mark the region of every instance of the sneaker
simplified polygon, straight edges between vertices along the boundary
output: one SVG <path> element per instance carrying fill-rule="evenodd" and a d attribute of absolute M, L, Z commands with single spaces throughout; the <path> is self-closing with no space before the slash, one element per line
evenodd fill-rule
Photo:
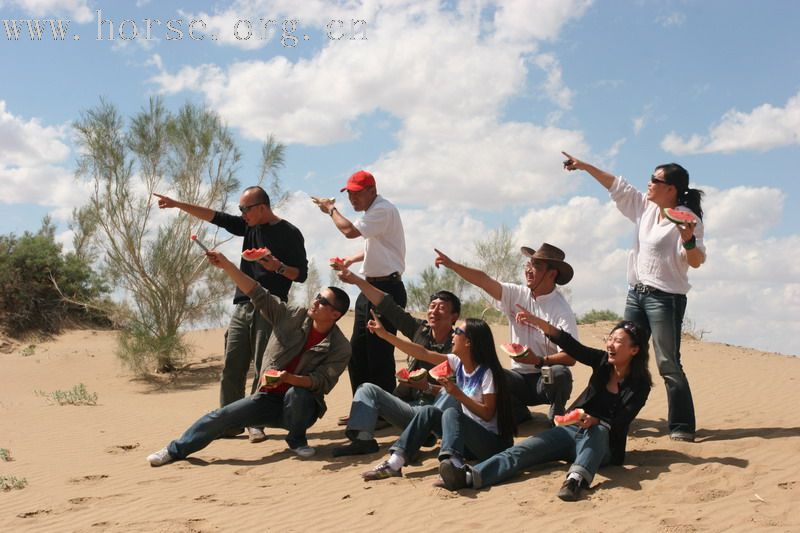
<path fill-rule="evenodd" d="M 450 459 L 441 460 L 439 467 L 439 474 L 446 488 L 453 491 L 468 487 L 466 474 L 467 472 L 465 467 L 459 468 L 454 465 Z"/>
<path fill-rule="evenodd" d="M 402 469 L 394 470 L 390 467 L 388 461 L 385 461 L 380 464 L 369 471 L 362 473 L 362 477 L 365 481 L 369 481 L 385 479 L 391 477 L 402 477 Z"/>
<path fill-rule="evenodd" d="M 302 458 L 309 458 L 315 455 L 316 449 L 307 445 L 304 445 L 289 449 L 295 453 L 295 454 Z"/>
<path fill-rule="evenodd" d="M 174 461 L 175 460 L 169 453 L 166 447 L 158 451 L 147 456 L 147 460 L 152 467 L 156 467 L 164 465 Z"/>
<path fill-rule="evenodd" d="M 267 440 L 267 436 L 261 428 L 256 428 L 248 427 L 247 429 L 249 436 L 249 443 L 259 443 Z"/>
<path fill-rule="evenodd" d="M 582 483 L 573 478 L 567 478 L 562 485 L 562 486 L 558 493 L 559 498 L 564 501 L 576 501 L 579 499 Z"/>
<path fill-rule="evenodd" d="M 670 433 L 670 439 L 674 441 L 685 442 L 695 442 L 695 435 L 691 433 L 679 431 Z"/>
<path fill-rule="evenodd" d="M 337 457 L 353 455 L 373 454 L 379 451 L 379 445 L 375 439 L 371 439 L 367 440 L 353 440 L 347 444 L 335 447 L 332 451 L 333 457 Z"/>

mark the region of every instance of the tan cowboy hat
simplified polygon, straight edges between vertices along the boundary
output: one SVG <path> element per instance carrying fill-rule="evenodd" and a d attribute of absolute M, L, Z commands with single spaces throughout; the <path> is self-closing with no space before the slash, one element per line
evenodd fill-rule
<path fill-rule="evenodd" d="M 558 271 L 558 275 L 555 282 L 560 285 L 565 285 L 571 280 L 574 274 L 573 268 L 565 261 L 565 253 L 560 249 L 547 243 L 543 243 L 538 250 L 523 246 L 521 250 L 524 255 L 534 260 L 546 261 L 550 266 Z"/>

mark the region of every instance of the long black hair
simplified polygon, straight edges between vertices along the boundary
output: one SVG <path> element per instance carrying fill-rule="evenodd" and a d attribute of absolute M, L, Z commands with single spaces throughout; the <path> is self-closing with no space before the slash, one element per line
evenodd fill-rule
<path fill-rule="evenodd" d="M 670 163 L 657 166 L 655 170 L 662 170 L 664 179 L 669 185 L 673 185 L 677 191 L 677 199 L 678 205 L 682 205 L 687 207 L 702 220 L 703 212 L 701 205 L 701 201 L 704 194 L 703 190 L 689 188 L 689 175 L 685 168 L 678 164 L 674 163 Z"/>
<path fill-rule="evenodd" d="M 492 373 L 497 396 L 496 409 L 499 433 L 502 438 L 512 438 L 516 433 L 516 424 L 513 415 L 510 392 L 505 373 L 498 358 L 493 335 L 489 326 L 484 320 L 475 318 L 466 318 L 465 323 L 465 335 L 471 344 L 471 353 L 473 361 L 476 365 L 486 366 Z"/>
<path fill-rule="evenodd" d="M 638 353 L 631 359 L 628 377 L 632 379 L 646 383 L 651 387 L 653 383 L 651 374 L 649 370 L 649 355 L 648 336 L 644 328 L 637 323 L 632 321 L 623 320 L 617 323 L 611 331 L 612 335 L 616 330 L 621 329 L 626 333 L 632 344 L 639 348 Z"/>

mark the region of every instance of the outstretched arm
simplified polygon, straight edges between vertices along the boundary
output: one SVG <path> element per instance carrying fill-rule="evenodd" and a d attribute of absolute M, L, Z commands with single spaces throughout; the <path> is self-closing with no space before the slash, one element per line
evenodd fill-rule
<path fill-rule="evenodd" d="M 352 222 L 342 215 L 335 206 L 334 199 L 314 197 L 312 195 L 311 199 L 320 209 L 324 213 L 330 216 L 338 230 L 348 239 L 353 239 L 361 236 L 361 232 L 354 226 Z"/>
<path fill-rule="evenodd" d="M 435 261 L 435 267 L 444 266 L 452 270 L 462 278 L 468 282 L 482 289 L 486 292 L 495 300 L 502 300 L 502 285 L 483 271 L 458 263 L 454 261 L 446 255 L 437 249 L 433 249 L 437 254 Z"/>
<path fill-rule="evenodd" d="M 259 284 L 255 280 L 240 270 L 221 252 L 212 250 L 205 253 L 207 258 L 212 265 L 225 271 L 243 293 L 248 294 Z"/>
<path fill-rule="evenodd" d="M 160 209 L 171 208 L 177 208 L 197 218 L 210 222 L 213 218 L 215 214 L 214 210 L 205 207 L 178 201 L 163 195 L 154 193 L 152 194 L 158 198 L 158 205 Z"/>
<path fill-rule="evenodd" d="M 567 153 L 562 151 L 562 154 L 568 158 L 563 164 L 565 170 L 571 171 L 578 170 L 582 170 L 587 172 L 591 175 L 602 185 L 609 191 L 614 182 L 615 176 L 583 161 L 579 160 Z"/>
<path fill-rule="evenodd" d="M 425 361 L 432 364 L 440 364 L 448 358 L 445 355 L 428 350 L 422 346 L 413 342 L 402 339 L 386 330 L 373 311 L 371 311 L 372 319 L 368 322 L 367 326 L 370 332 L 391 344 L 405 353 L 419 360 Z"/>

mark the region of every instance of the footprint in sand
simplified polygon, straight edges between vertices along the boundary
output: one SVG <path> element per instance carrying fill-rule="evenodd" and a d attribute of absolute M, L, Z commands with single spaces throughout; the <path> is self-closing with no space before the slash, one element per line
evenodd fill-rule
<path fill-rule="evenodd" d="M 50 509 L 38 509 L 40 510 L 31 511 L 17 514 L 17 518 L 32 518 L 37 516 L 50 514 L 53 511 Z"/>
<path fill-rule="evenodd" d="M 96 475 L 88 475 L 80 477 L 70 478 L 68 481 L 69 483 L 74 484 L 95 483 L 100 481 L 109 477 L 108 475 L 104 474 L 100 474 Z"/>
<path fill-rule="evenodd" d="M 105 453 L 116 455 L 119 454 L 123 454 L 139 448 L 140 444 L 137 442 L 132 444 L 128 444 L 116 445 L 106 448 Z"/>

